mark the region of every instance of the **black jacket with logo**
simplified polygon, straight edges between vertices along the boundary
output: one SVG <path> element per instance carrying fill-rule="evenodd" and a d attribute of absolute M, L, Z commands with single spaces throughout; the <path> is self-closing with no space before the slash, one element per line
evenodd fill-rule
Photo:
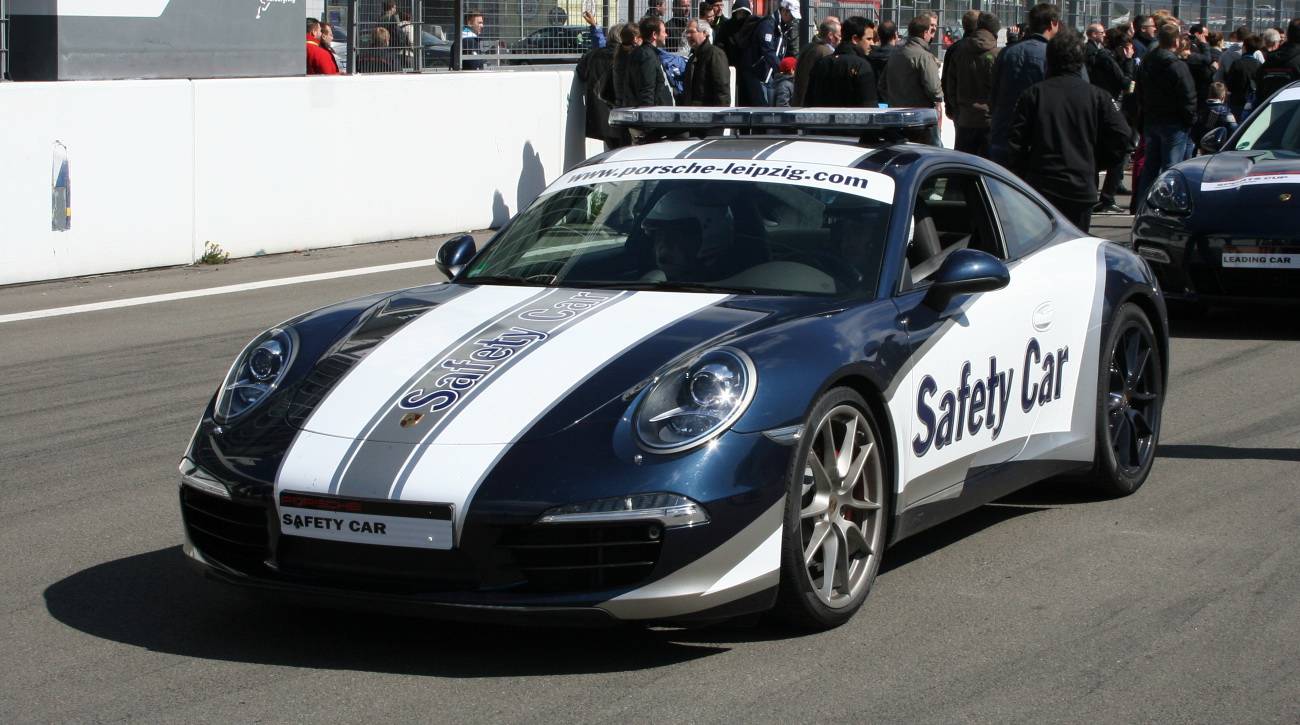
<path fill-rule="evenodd" d="M 1275 92 L 1291 82 L 1300 79 L 1300 43 L 1288 42 L 1267 55 L 1257 75 L 1256 108 Z"/>
<path fill-rule="evenodd" d="M 877 82 L 872 66 L 863 50 L 849 41 L 843 41 L 832 54 L 820 60 L 814 65 L 808 81 L 804 105 L 812 107 L 853 107 L 874 108 L 878 105 Z"/>

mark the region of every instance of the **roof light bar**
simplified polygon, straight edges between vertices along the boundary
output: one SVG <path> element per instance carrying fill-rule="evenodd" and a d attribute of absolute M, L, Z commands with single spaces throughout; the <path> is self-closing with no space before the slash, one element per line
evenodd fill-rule
<path fill-rule="evenodd" d="M 610 125 L 618 126 L 660 128 L 687 128 L 782 129 L 809 131 L 862 131 L 892 129 L 918 129 L 938 125 L 938 114 L 935 109 L 917 108 L 789 108 L 743 107 L 731 108 L 654 106 L 615 109 L 610 112 Z"/>

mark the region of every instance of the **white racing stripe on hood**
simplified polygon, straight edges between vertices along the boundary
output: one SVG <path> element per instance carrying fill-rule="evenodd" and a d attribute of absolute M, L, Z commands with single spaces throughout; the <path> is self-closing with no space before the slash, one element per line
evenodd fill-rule
<path fill-rule="evenodd" d="M 458 533 L 469 500 L 496 460 L 559 400 L 617 356 L 668 325 L 725 300 L 727 295 L 638 292 L 618 305 L 575 324 L 568 332 L 547 341 L 481 391 L 478 397 L 465 407 L 401 475 L 389 496 L 400 499 L 451 503 L 455 505 Z"/>
<path fill-rule="evenodd" d="M 277 488 L 327 493 L 336 473 L 350 456 L 356 438 L 364 434 L 374 415 L 410 377 L 418 374 L 439 352 L 506 310 L 540 294 L 537 288 L 485 286 L 465 293 L 432 309 L 400 330 L 373 351 L 344 377 L 317 407 L 291 445 L 277 478 Z"/>
<path fill-rule="evenodd" d="M 348 438 L 362 437 L 373 416 L 392 396 L 403 391 L 408 380 L 417 375 L 440 353 L 466 335 L 470 335 L 501 314 L 546 290 L 529 287 L 483 286 L 458 296 L 430 310 L 404 327 L 372 351 L 346 375 L 326 397 L 303 425 L 306 430 Z"/>

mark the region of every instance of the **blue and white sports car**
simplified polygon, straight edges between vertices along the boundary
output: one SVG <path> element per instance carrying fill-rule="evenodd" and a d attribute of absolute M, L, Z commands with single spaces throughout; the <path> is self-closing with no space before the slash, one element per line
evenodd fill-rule
<path fill-rule="evenodd" d="M 1131 238 L 1138 253 L 1149 260 L 1169 301 L 1194 309 L 1227 303 L 1277 301 L 1294 303 L 1300 301 L 1300 81 L 1281 89 L 1256 110 L 1230 138 L 1223 129 L 1215 129 L 1200 142 L 1211 153 L 1185 161 L 1164 172 L 1153 184 L 1135 221 Z"/>
<path fill-rule="evenodd" d="M 261 334 L 240 354 L 205 413 L 181 466 L 185 553 L 209 578 L 346 606 L 423 611 L 442 618 L 597 624 L 629 620 L 705 622 L 770 610 L 799 626 L 826 628 L 845 622 L 864 601 L 888 545 L 1043 478 L 1078 471 L 1107 495 L 1130 494 L 1146 480 L 1155 454 L 1166 381 L 1167 339 L 1165 306 L 1145 261 L 1120 245 L 1081 234 L 1008 172 L 972 156 L 887 139 L 899 128 L 934 122 L 933 111 L 643 109 L 621 113 L 624 121 L 710 128 L 756 124 L 855 132 L 855 138 L 760 134 L 664 142 L 610 151 L 566 172 L 479 251 L 469 236 L 449 241 L 437 255 L 452 281 L 377 295 L 303 314 Z"/>

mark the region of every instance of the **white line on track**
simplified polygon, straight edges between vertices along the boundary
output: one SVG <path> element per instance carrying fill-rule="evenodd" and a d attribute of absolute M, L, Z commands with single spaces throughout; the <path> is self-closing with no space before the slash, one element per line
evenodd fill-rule
<path fill-rule="evenodd" d="M 431 266 L 436 262 L 431 259 L 323 273 L 202 289 L 132 298 L 26 312 L 0 315 L 0 324 L 12 322 L 164 302 L 283 286 Z"/>

